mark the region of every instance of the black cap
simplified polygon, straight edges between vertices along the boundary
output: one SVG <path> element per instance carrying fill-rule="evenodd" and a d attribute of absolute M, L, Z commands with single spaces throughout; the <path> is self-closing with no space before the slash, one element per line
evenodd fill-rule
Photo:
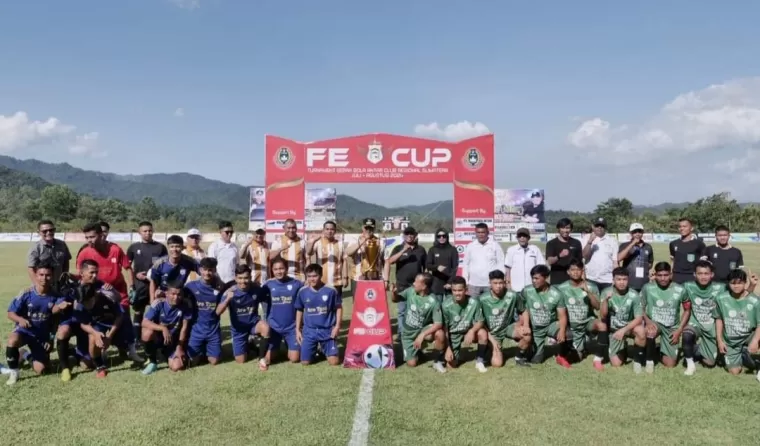
<path fill-rule="evenodd" d="M 522 235 L 526 236 L 530 238 L 530 231 L 526 228 L 519 228 L 516 232 L 516 236 L 518 236 L 518 237 Z"/>
<path fill-rule="evenodd" d="M 375 228 L 376 226 L 376 220 L 373 218 L 367 218 L 363 220 L 363 226 L 366 227 L 370 227 Z"/>
<path fill-rule="evenodd" d="M 601 226 L 606 228 L 607 227 L 607 223 L 605 219 L 602 217 L 598 217 L 594 220 L 593 225 L 594 226 Z"/>
<path fill-rule="evenodd" d="M 255 195 L 262 195 L 264 194 L 264 190 L 262 189 L 257 189 L 255 193 Z"/>
<path fill-rule="evenodd" d="M 266 233 L 265 229 L 261 228 L 259 228 L 255 230 L 254 233 L 259 235 L 266 234 Z"/>
<path fill-rule="evenodd" d="M 531 198 L 538 197 L 542 197 L 542 195 L 540 191 L 535 191 L 531 194 Z"/>
<path fill-rule="evenodd" d="M 417 235 L 417 233 L 416 229 L 411 226 L 408 226 L 404 229 L 403 234 L 406 235 Z"/>

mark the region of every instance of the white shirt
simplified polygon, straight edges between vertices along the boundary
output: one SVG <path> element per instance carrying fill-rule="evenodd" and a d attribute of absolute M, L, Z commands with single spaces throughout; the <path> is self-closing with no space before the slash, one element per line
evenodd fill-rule
<path fill-rule="evenodd" d="M 467 245 L 464 252 L 463 271 L 463 275 L 469 285 L 480 287 L 484 287 L 489 286 L 489 273 L 494 270 L 498 270 L 503 271 L 504 257 L 504 252 L 499 244 L 490 237 L 485 243 L 481 243 L 476 240 Z"/>
<path fill-rule="evenodd" d="M 520 292 L 526 286 L 532 283 L 530 272 L 534 266 L 545 264 L 545 259 L 540 249 L 536 245 L 529 244 L 524 248 L 518 244 L 509 247 L 506 251 L 505 258 L 505 266 L 510 269 L 510 275 L 511 289 L 516 292 Z"/>
<path fill-rule="evenodd" d="M 217 258 L 217 273 L 222 281 L 226 283 L 235 279 L 235 269 L 238 263 L 238 248 L 234 242 L 226 243 L 220 239 L 213 242 L 207 249 L 207 257 Z"/>
<path fill-rule="evenodd" d="M 599 283 L 610 284 L 613 280 L 612 271 L 618 264 L 618 256 L 619 246 L 616 239 L 609 234 L 606 234 L 602 237 L 597 237 L 593 240 L 591 248 L 591 255 L 585 266 L 586 274 L 587 279 Z M 583 249 L 588 243 L 590 236 L 581 240 Z"/>

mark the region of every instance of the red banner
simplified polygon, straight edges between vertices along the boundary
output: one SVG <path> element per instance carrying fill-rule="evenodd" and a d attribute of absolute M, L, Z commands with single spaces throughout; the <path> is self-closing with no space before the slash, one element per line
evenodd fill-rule
<path fill-rule="evenodd" d="M 455 242 L 461 253 L 465 245 L 474 240 L 474 224 L 484 221 L 493 229 L 494 209 L 494 139 L 492 134 L 457 142 L 448 142 L 387 134 L 370 134 L 306 143 L 302 143 L 273 136 L 266 136 L 266 228 L 271 234 L 281 231 L 285 219 L 292 218 L 302 229 L 305 216 L 305 187 L 307 183 L 454 183 L 454 207 L 453 211 Z"/>
<path fill-rule="evenodd" d="M 392 336 L 388 303 L 383 281 L 357 281 L 343 366 L 347 368 L 380 368 L 395 369 L 395 362 L 393 354 Z"/>

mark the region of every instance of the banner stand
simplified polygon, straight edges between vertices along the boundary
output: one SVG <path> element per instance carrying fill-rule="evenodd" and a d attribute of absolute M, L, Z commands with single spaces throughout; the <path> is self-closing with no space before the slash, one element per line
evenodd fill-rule
<path fill-rule="evenodd" d="M 387 295 L 383 281 L 377 280 L 358 280 L 356 284 L 351 319 L 343 365 L 346 368 L 352 368 L 395 369 L 395 362 L 393 348 L 389 309 Z"/>

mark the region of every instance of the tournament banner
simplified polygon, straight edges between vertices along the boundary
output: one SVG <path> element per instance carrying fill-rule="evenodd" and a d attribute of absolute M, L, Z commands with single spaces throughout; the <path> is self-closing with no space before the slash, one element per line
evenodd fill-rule
<path fill-rule="evenodd" d="M 344 358 L 343 367 L 349 368 L 395 369 L 389 308 L 383 281 L 360 280 L 356 282 L 356 287 L 346 348 Z"/>
<path fill-rule="evenodd" d="M 469 222 L 482 220 L 493 227 L 494 195 L 494 135 L 486 135 L 458 142 L 451 142 L 379 133 L 304 143 L 270 135 L 266 135 L 266 195 L 268 203 L 265 210 L 267 231 L 281 233 L 284 220 L 292 217 L 302 228 L 305 217 L 305 184 L 312 183 L 454 183 L 454 219 L 465 224 L 455 230 L 470 231 L 474 229 Z M 471 240 L 455 240 L 460 251 Z"/>
<path fill-rule="evenodd" d="M 544 189 L 496 189 L 494 194 L 495 202 L 494 216 L 495 220 L 495 233 L 500 234 L 515 234 L 518 229 L 525 228 L 533 234 L 544 234 L 546 230 Z"/>
<path fill-rule="evenodd" d="M 400 233 L 408 227 L 410 223 L 410 219 L 405 216 L 387 216 L 382 219 L 383 225 L 382 230 L 385 234 L 385 232 L 398 232 Z"/>
<path fill-rule="evenodd" d="M 310 232 L 321 231 L 325 222 L 330 221 L 336 221 L 337 217 L 337 192 L 335 188 L 310 188 L 306 190 L 305 205 L 305 231 Z"/>
<path fill-rule="evenodd" d="M 266 219 L 266 215 L 265 211 L 266 205 L 266 188 L 261 186 L 255 186 L 250 188 L 249 211 L 249 231 L 253 231 L 265 227 Z"/>

